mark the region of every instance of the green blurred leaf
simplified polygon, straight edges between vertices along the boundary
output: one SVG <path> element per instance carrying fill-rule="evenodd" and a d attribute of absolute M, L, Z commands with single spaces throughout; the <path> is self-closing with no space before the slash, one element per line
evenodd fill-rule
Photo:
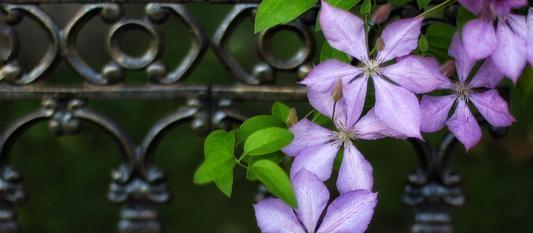
<path fill-rule="evenodd" d="M 252 173 L 263 183 L 272 194 L 280 198 L 293 208 L 296 208 L 297 203 L 293 188 L 289 178 L 285 171 L 277 164 L 269 160 L 259 160 L 253 164 L 250 168 Z"/>
<path fill-rule="evenodd" d="M 518 81 L 517 86 L 521 93 L 521 97 L 525 102 L 532 93 L 533 95 L 533 68 L 529 66 L 524 70 L 524 71 L 522 75 Z"/>
<path fill-rule="evenodd" d="M 299 16 L 308 10 L 316 4 L 317 0 L 294 0 L 289 3 L 285 0 L 262 0 L 258 8 L 255 20 L 255 33 L 259 32 L 280 24 L 285 24 L 291 21 Z"/>
<path fill-rule="evenodd" d="M 275 102 L 272 107 L 271 111 L 272 115 L 283 121 L 288 126 L 290 126 L 295 123 L 298 119 L 297 114 L 295 109 L 288 106 L 280 102 Z"/>
<path fill-rule="evenodd" d="M 313 116 L 311 120 L 313 122 L 324 127 L 329 128 L 332 126 L 332 121 L 329 117 L 325 116 L 319 112 L 317 110 L 314 114 L 313 112 Z"/>
<path fill-rule="evenodd" d="M 241 125 L 236 134 L 237 142 L 239 144 L 244 141 L 253 133 L 260 130 L 271 127 L 285 127 L 285 123 L 277 117 L 269 115 L 259 115 L 248 119 Z"/>
<path fill-rule="evenodd" d="M 246 140 L 244 146 L 244 154 L 254 156 L 259 155 L 263 155 L 275 152 L 290 144 L 294 136 L 288 129 L 276 127 L 271 127 L 257 131 L 249 136 Z"/>
<path fill-rule="evenodd" d="M 364 1 L 361 6 L 360 11 L 361 15 L 369 15 L 371 13 L 372 7 L 371 0 L 364 0 Z"/>
<path fill-rule="evenodd" d="M 426 9 L 429 5 L 431 1 L 432 0 L 417 0 L 417 4 L 420 10 Z"/>
<path fill-rule="evenodd" d="M 232 193 L 233 183 L 233 170 L 231 170 L 231 171 L 216 180 L 215 181 L 216 186 L 220 189 L 219 190 L 223 192 L 227 197 L 231 197 Z"/>
<path fill-rule="evenodd" d="M 459 7 L 461 8 L 458 11 L 457 20 L 456 18 L 456 23 L 458 30 L 458 31 L 462 31 L 463 28 L 466 23 L 471 20 L 475 18 L 476 18 L 476 16 L 470 12 L 470 11 L 463 7 Z"/>
<path fill-rule="evenodd" d="M 342 62 L 349 63 L 351 62 L 351 58 L 346 54 L 345 53 L 335 49 L 332 47 L 325 41 L 322 46 L 320 53 L 320 62 L 324 61 L 328 59 L 336 59 Z"/>
<path fill-rule="evenodd" d="M 269 160 L 277 164 L 278 164 L 283 161 L 286 157 L 286 155 L 280 151 L 260 156 L 247 156 L 245 159 L 250 167 L 253 163 L 254 163 L 260 160 L 265 160 L 263 159 Z M 257 177 L 252 173 L 250 169 L 248 169 L 246 178 L 250 180 L 257 180 Z"/>
<path fill-rule="evenodd" d="M 346 10 L 349 10 L 359 3 L 362 0 L 327 0 L 327 2 L 333 6 Z"/>
<path fill-rule="evenodd" d="M 204 152 L 205 160 L 196 171 L 194 178 L 194 182 L 197 184 L 205 184 L 214 181 L 218 183 L 228 183 L 227 178 L 227 173 L 231 173 L 235 164 L 234 152 L 235 142 L 235 136 L 233 132 L 228 132 L 221 130 L 217 130 L 208 135 L 204 143 Z M 223 192 L 227 193 L 227 186 Z"/>
<path fill-rule="evenodd" d="M 227 173 L 231 172 L 236 164 L 233 154 L 219 153 L 215 156 L 211 156 L 204 161 L 196 171 L 194 178 L 194 184 L 206 184 L 212 182 L 216 180 L 221 181 Z"/>
<path fill-rule="evenodd" d="M 428 42 L 426 36 L 422 34 L 420 37 L 418 47 L 419 45 L 419 49 L 422 53 L 426 53 L 428 50 Z"/>
<path fill-rule="evenodd" d="M 450 59 L 448 55 L 448 49 L 451 43 L 453 36 L 456 31 L 456 28 L 448 24 L 437 22 L 430 25 L 427 29 L 425 36 L 427 40 L 428 48 L 427 53 L 438 58 L 441 62 Z"/>

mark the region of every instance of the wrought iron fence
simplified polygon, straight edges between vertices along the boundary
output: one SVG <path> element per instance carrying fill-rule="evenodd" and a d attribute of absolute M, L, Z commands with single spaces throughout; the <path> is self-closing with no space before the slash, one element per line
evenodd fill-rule
<path fill-rule="evenodd" d="M 277 27 L 257 35 L 257 49 L 260 61 L 251 71 L 247 71 L 232 54 L 228 48 L 228 42 L 237 27 L 243 20 L 254 16 L 258 1 L 218 0 L 173 0 L 153 2 L 146 0 L 120 0 L 116 1 L 86 0 L 3 0 L 0 7 L 5 22 L 1 28 L 2 35 L 7 39 L 1 55 L 0 80 L 0 101 L 16 101 L 30 99 L 42 99 L 42 106 L 11 123 L 3 132 L 0 141 L 0 232 L 19 232 L 14 206 L 23 205 L 26 195 L 19 174 L 10 166 L 9 154 L 19 135 L 37 122 L 47 121 L 49 129 L 57 135 L 78 133 L 82 121 L 92 122 L 101 127 L 115 139 L 122 152 L 123 158 L 120 166 L 112 171 L 108 200 L 122 204 L 118 231 L 123 233 L 134 232 L 156 233 L 162 231 L 162 226 L 158 219 L 158 206 L 165 204 L 170 198 L 163 172 L 153 164 L 155 148 L 168 131 L 178 124 L 189 122 L 196 128 L 224 127 L 227 122 L 245 120 L 244 116 L 231 107 L 233 102 L 249 102 L 273 100 L 305 101 L 305 90 L 295 85 L 274 85 L 278 71 L 286 71 L 297 77 L 304 77 L 312 67 L 311 62 L 315 54 L 314 22 L 317 8 L 289 24 Z M 435 148 L 422 141 L 412 141 L 413 146 L 417 149 L 420 162 L 419 168 L 409 176 L 405 191 L 404 202 L 416 210 L 415 223 L 411 232 L 452 232 L 450 208 L 462 205 L 464 201 L 460 185 L 460 177 L 448 169 L 449 152 L 455 140 L 450 134 Z M 86 102 L 101 99 L 112 101 L 126 99 L 155 100 L 187 100 L 186 105 L 157 122 L 148 132 L 140 143 L 135 143 L 117 121 L 87 107 Z M 111 59 L 99 71 L 92 68 L 79 52 L 76 43 L 78 36 L 86 24 L 95 17 L 100 17 L 110 28 L 106 37 L 106 50 Z M 46 32 L 48 48 L 35 67 L 25 68 L 19 64 L 19 40 L 14 29 L 25 18 L 30 18 Z M 192 44 L 181 63 L 174 67 L 169 67 L 162 62 L 162 53 L 165 49 L 164 36 L 160 28 L 171 16 L 187 27 Z M 208 49 L 212 49 L 237 83 L 232 85 L 192 84 L 184 82 Z M 187 9 L 187 5 L 192 2 L 232 5 L 232 10 L 224 17 L 211 39 L 205 32 L 202 26 Z M 283 60 L 272 52 L 272 37 L 280 31 L 290 31 L 296 33 L 303 45 L 292 58 Z M 120 48 L 119 41 L 130 29 L 143 31 L 150 36 L 148 49 L 140 56 L 129 55 Z M 41 8 L 41 4 L 64 4 L 81 3 L 79 10 L 62 28 Z M 54 68 L 62 59 L 75 71 L 82 82 L 74 85 L 52 83 Z M 125 17 L 123 6 L 132 3 L 144 5 L 144 17 Z M 141 84 L 124 83 L 126 70 L 140 70 L 147 79 Z M 392 12 L 401 17 L 417 15 L 417 8 L 411 4 Z M 457 6 L 452 6 L 445 12 L 450 22 L 454 22 Z"/>

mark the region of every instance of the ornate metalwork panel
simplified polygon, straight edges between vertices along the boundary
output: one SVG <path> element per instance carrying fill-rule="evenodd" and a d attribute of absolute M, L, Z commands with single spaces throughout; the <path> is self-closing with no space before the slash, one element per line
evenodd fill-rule
<path fill-rule="evenodd" d="M 232 107 L 233 102 L 271 101 L 305 101 L 306 94 L 304 89 L 296 85 L 281 85 L 277 78 L 280 74 L 293 76 L 292 83 L 303 77 L 311 70 L 316 47 L 314 27 L 318 7 L 312 10 L 290 24 L 279 26 L 256 35 L 256 43 L 258 62 L 250 69 L 245 68 L 230 50 L 229 43 L 237 28 L 244 20 L 253 19 L 259 1 L 219 0 L 166 0 L 155 2 L 143 0 L 120 0 L 116 1 L 94 0 L 3 0 L 0 5 L 3 21 L 0 30 L 5 42 L 2 46 L 0 74 L 0 101 L 16 101 L 30 99 L 42 99 L 41 107 L 12 122 L 3 132 L 0 141 L 0 232 L 19 232 L 14 206 L 23 205 L 26 195 L 22 181 L 9 162 L 10 152 L 19 135 L 37 122 L 46 121 L 50 130 L 57 135 L 78 133 L 82 122 L 91 122 L 99 126 L 115 139 L 122 153 L 122 163 L 112 171 L 108 195 L 110 201 L 122 205 L 117 231 L 124 233 L 136 232 L 151 233 L 162 232 L 162 226 L 158 219 L 157 207 L 167 202 L 170 198 L 164 173 L 153 164 L 155 150 L 161 140 L 175 125 L 189 123 L 196 129 L 227 127 L 230 123 L 242 121 L 246 118 Z M 450 213 L 450 207 L 461 205 L 464 201 L 459 183 L 459 177 L 447 168 L 447 153 L 455 138 L 448 136 L 436 150 L 419 141 L 412 141 L 418 150 L 421 163 L 420 168 L 409 177 L 404 202 L 415 207 L 417 214 L 413 232 L 452 232 Z M 142 141 L 135 143 L 118 122 L 88 107 L 87 102 L 104 99 L 113 101 L 125 99 L 148 100 L 186 100 L 186 105 L 158 121 L 146 134 Z M 109 27 L 105 36 L 105 48 L 109 60 L 103 61 L 100 69 L 94 68 L 81 53 L 78 43 L 80 36 L 90 21 L 98 18 Z M 47 47 L 34 67 L 22 66 L 19 58 L 21 45 L 16 29 L 24 18 L 36 23 L 44 32 Z M 213 51 L 234 80 L 233 84 L 190 83 L 186 80 L 208 50 Z M 166 51 L 167 38 L 162 28 L 171 18 L 185 26 L 191 44 L 180 63 L 174 66 L 165 63 L 163 55 Z M 203 27 L 188 9 L 188 4 L 193 2 L 228 5 L 232 7 L 220 23 L 212 36 L 208 35 Z M 272 51 L 273 36 L 281 31 L 294 32 L 301 41 L 302 47 L 289 59 L 280 58 Z M 136 57 L 121 49 L 120 41 L 126 39 L 126 33 L 133 30 L 141 31 L 148 36 L 148 48 Z M 42 7 L 49 4 L 69 4 L 79 3 L 77 12 L 63 25 L 59 25 Z M 78 75 L 67 78 L 78 80 L 64 84 L 55 80 L 54 71 L 59 63 L 65 63 Z M 143 5 L 142 16 L 132 17 L 127 14 L 126 4 Z M 392 13 L 404 17 L 418 14 L 415 6 L 409 5 Z M 144 79 L 139 83 L 128 82 L 128 74 L 133 71 L 142 73 Z M 447 12 L 453 20 L 457 7 L 453 5 Z"/>

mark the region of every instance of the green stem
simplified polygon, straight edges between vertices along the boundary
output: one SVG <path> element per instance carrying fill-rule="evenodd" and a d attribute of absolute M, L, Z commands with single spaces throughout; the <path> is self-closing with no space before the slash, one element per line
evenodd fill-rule
<path fill-rule="evenodd" d="M 456 0 L 447 0 L 435 6 L 420 14 L 418 17 L 423 17 L 425 18 L 432 15 L 449 6 L 456 2 Z"/>

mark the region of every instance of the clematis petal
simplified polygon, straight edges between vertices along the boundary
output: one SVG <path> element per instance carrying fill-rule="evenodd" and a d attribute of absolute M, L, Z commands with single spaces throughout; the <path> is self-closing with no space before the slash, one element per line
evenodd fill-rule
<path fill-rule="evenodd" d="M 491 21 L 482 19 L 476 19 L 468 22 L 464 27 L 462 31 L 462 36 L 464 47 L 468 56 L 475 60 L 482 59 L 487 57 L 491 55 L 495 50 L 498 45 L 498 38 L 495 31 Z"/>
<path fill-rule="evenodd" d="M 449 49 L 448 54 L 456 60 L 454 62 L 459 79 L 464 82 L 468 77 L 469 73 L 471 72 L 472 68 L 475 64 L 475 60 L 469 57 L 466 53 L 465 49 L 461 40 L 457 32 L 453 38 Z"/>
<path fill-rule="evenodd" d="M 526 39 L 527 43 L 527 61 L 528 59 L 530 65 L 533 66 L 533 7 L 530 7 L 527 16 L 527 35 Z"/>
<path fill-rule="evenodd" d="M 389 127 L 376 116 L 374 108 L 373 108 L 368 111 L 368 113 L 359 120 L 356 124 L 353 129 L 354 132 L 357 132 L 356 136 L 358 139 L 371 140 L 382 139 L 380 138 L 390 137 L 400 139 L 404 139 L 408 137 L 393 130 Z"/>
<path fill-rule="evenodd" d="M 330 141 L 335 134 L 331 131 L 304 118 L 291 127 L 290 130 L 294 135 L 294 139 L 289 145 L 282 149 L 284 153 L 290 156 L 295 156 L 303 150 L 307 148 L 325 144 Z"/>
<path fill-rule="evenodd" d="M 330 197 L 329 191 L 325 184 L 315 175 L 304 169 L 303 169 L 293 178 L 293 185 L 298 203 L 297 213 L 304 226 L 305 226 L 308 232 L 314 232 L 320 217 L 325 209 Z"/>
<path fill-rule="evenodd" d="M 295 158 L 292 165 L 291 170 L 291 178 L 298 174 L 303 168 L 319 177 L 320 180 L 324 181 L 328 180 L 331 176 L 334 161 L 339 149 L 340 145 L 336 142 L 331 142 L 319 146 L 311 147 L 301 151 Z"/>
<path fill-rule="evenodd" d="M 481 10 L 483 1 L 479 0 L 458 0 L 458 1 L 462 6 L 466 8 L 473 13 L 477 15 L 480 11 Z"/>
<path fill-rule="evenodd" d="M 343 96 L 342 100 L 343 104 L 341 105 L 339 110 L 344 112 L 346 119 L 342 124 L 347 128 L 352 127 L 360 117 L 363 110 L 364 105 L 366 97 L 367 89 L 368 77 L 362 77 L 357 79 L 350 82 L 343 87 Z"/>
<path fill-rule="evenodd" d="M 438 96 L 426 96 L 428 95 L 422 97 L 421 104 L 422 119 L 421 130 L 423 132 L 434 132 L 440 130 L 445 124 L 452 106 L 456 98 L 454 95 Z"/>
<path fill-rule="evenodd" d="M 282 201 L 278 199 L 268 198 L 257 203 L 254 207 L 257 222 L 261 232 L 266 233 L 306 233 L 299 223 L 297 218 L 294 213 L 292 209 Z"/>
<path fill-rule="evenodd" d="M 331 46 L 336 49 L 344 52 L 361 61 L 364 60 L 368 60 L 368 50 L 366 44 L 364 23 L 361 19 L 347 11 L 334 7 L 323 0 L 321 3 L 321 10 L 319 20 L 322 30 L 326 39 Z"/>
<path fill-rule="evenodd" d="M 417 97 L 412 93 L 401 87 L 392 84 L 380 78 L 374 78 L 374 83 L 376 99 L 375 104 L 375 112 L 379 119 L 392 129 L 409 137 L 421 138 L 420 132 L 421 114 L 419 103 Z"/>
<path fill-rule="evenodd" d="M 399 85 L 414 93 L 424 93 L 429 92 L 437 88 L 446 78 L 439 71 L 440 67 L 436 59 L 428 57 L 410 55 L 403 58 L 393 65 L 387 66 L 383 69 L 381 73 Z"/>
<path fill-rule="evenodd" d="M 362 73 L 361 69 L 357 67 L 339 61 L 334 59 L 330 59 L 321 63 L 314 67 L 312 71 L 308 74 L 304 80 L 300 82 L 308 87 L 323 93 L 327 92 L 332 90 L 335 84 L 339 79 L 345 81 L 342 83 L 347 83 L 351 79 Z"/>
<path fill-rule="evenodd" d="M 500 0 L 498 1 L 490 1 L 490 7 L 493 13 L 494 12 L 496 15 L 501 16 L 508 16 L 513 8 L 519 8 L 523 6 L 527 5 L 527 0 Z"/>
<path fill-rule="evenodd" d="M 470 86 L 473 87 L 479 87 L 494 88 L 500 83 L 504 76 L 503 75 L 494 64 L 492 60 L 490 59 L 486 59 L 481 66 L 476 74 L 470 82 Z"/>
<path fill-rule="evenodd" d="M 344 153 L 337 181 L 337 188 L 341 194 L 361 189 L 371 191 L 373 186 L 373 180 L 372 167 L 368 161 L 364 157 L 355 147 L 352 143 L 345 143 L 344 148 Z"/>
<path fill-rule="evenodd" d="M 499 44 L 497 48 L 494 52 L 491 57 L 495 65 L 500 71 L 502 73 L 516 83 L 521 73 L 527 62 L 526 48 L 526 44 L 525 40 L 518 35 L 512 32 L 511 28 L 507 24 L 500 22 L 497 29 L 497 33 Z"/>
<path fill-rule="evenodd" d="M 499 95 L 497 90 L 491 90 L 481 93 L 471 94 L 470 99 L 479 111 L 488 122 L 492 125 L 498 127 L 504 127 L 509 126 L 515 121 L 514 117 L 510 114 L 508 105 L 506 101 Z"/>
<path fill-rule="evenodd" d="M 344 106 L 344 101 L 339 101 L 334 109 L 334 102 L 332 92 L 326 93 L 322 93 L 312 89 L 307 88 L 307 93 L 309 102 L 316 110 L 322 114 L 331 118 L 333 114 L 332 114 L 335 109 L 335 114 L 334 118 L 335 125 L 346 121 L 346 109 Z"/>
<path fill-rule="evenodd" d="M 404 56 L 410 54 L 413 50 L 417 48 L 418 44 L 418 39 L 421 32 L 422 18 L 408 18 L 406 19 L 397 20 L 387 26 L 382 33 L 381 38 L 384 44 L 383 50 L 379 51 L 377 57 L 380 62 L 385 62 L 393 59 L 394 58 Z"/>
<path fill-rule="evenodd" d="M 361 233 L 365 232 L 371 220 L 377 201 L 377 194 L 366 190 L 358 190 L 343 194 L 333 201 L 329 207 L 322 223 L 317 233 Z"/>
<path fill-rule="evenodd" d="M 465 101 L 460 100 L 458 103 L 455 111 L 451 118 L 446 123 L 449 129 L 454 135 L 465 147 L 467 151 L 477 144 L 480 140 L 482 135 L 480 127 L 476 120 L 470 111 Z"/>

